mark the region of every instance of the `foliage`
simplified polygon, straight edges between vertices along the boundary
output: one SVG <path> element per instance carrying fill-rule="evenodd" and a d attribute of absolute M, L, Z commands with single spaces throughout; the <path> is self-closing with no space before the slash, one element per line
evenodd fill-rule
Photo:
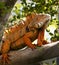
<path fill-rule="evenodd" d="M 33 12 L 40 13 L 47 13 L 51 15 L 52 16 L 57 13 L 57 6 L 59 5 L 55 3 L 59 1 L 57 0 L 58 1 L 54 0 L 55 1 L 51 0 L 21 0 L 21 1 L 20 5 L 18 2 L 15 6 L 13 12 L 15 12 L 17 15 L 18 16 L 14 15 L 18 18 L 19 18 Z"/>
<path fill-rule="evenodd" d="M 54 16 L 56 13 L 57 15 L 58 2 L 58 0 L 21 0 L 21 2 L 20 3 L 16 3 L 16 4 L 13 9 L 12 12 L 14 13 L 13 16 L 12 22 L 13 21 L 27 15 L 28 14 L 33 12 L 40 13 L 47 13 L 51 15 L 51 19 L 53 15 Z"/>
<path fill-rule="evenodd" d="M 59 27 L 58 20 L 54 19 L 56 20 L 53 19 L 50 24 L 46 31 L 48 32 L 51 37 L 50 40 L 54 42 L 54 41 L 58 41 L 59 39 L 59 29 L 58 31 Z"/>
<path fill-rule="evenodd" d="M 22 0 L 22 3 L 24 7 L 23 10 L 25 13 L 37 12 L 38 13 L 48 13 L 52 15 L 50 16 L 52 16 L 57 13 L 56 8 L 56 6 L 59 5 L 55 3 L 59 1 L 58 0 L 56 1 L 57 0 L 52 1 L 54 0 L 31 0 L 31 2 L 30 3 L 26 2 L 26 0 L 25 1 L 24 3 L 24 0 Z"/>

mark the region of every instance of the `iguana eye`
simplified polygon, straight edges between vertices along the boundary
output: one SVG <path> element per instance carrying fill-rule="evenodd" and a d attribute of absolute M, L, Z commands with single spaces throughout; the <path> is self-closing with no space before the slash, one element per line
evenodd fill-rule
<path fill-rule="evenodd" d="M 6 41 L 2 40 L 2 44 L 3 43 Z"/>

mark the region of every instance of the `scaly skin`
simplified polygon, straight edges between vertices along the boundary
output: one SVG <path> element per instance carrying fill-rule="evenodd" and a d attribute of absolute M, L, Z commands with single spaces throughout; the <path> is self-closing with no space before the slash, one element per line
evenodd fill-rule
<path fill-rule="evenodd" d="M 44 39 L 44 32 L 47 26 L 48 21 L 49 23 L 50 17 L 49 15 L 41 14 L 30 14 L 32 15 L 28 15 L 26 18 L 26 20 L 23 24 L 22 22 L 18 25 L 16 25 L 12 27 L 7 30 L 4 31 L 4 34 L 2 40 L 3 40 L 2 45 L 1 52 L 2 50 L 2 61 L 4 65 L 6 62 L 9 63 L 8 51 L 9 53 L 10 49 L 13 49 L 22 48 L 26 45 L 33 49 L 37 47 L 33 44 L 32 45 L 32 40 L 33 42 L 36 38 L 37 39 L 38 36 L 38 40 L 37 44 L 38 46 L 42 46 L 44 42 L 46 44 L 47 43 Z"/>

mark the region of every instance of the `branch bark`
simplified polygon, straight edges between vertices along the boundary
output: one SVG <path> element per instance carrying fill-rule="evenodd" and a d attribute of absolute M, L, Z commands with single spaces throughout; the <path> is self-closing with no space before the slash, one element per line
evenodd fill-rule
<path fill-rule="evenodd" d="M 33 50 L 29 48 L 28 48 L 24 50 L 20 50 L 14 51 L 9 52 L 10 56 L 11 55 L 10 59 L 12 60 L 11 63 L 11 65 L 32 65 L 40 61 L 46 60 L 51 58 L 58 57 L 59 55 L 59 51 L 58 53 L 59 49 L 59 41 L 56 42 L 55 42 L 48 44 L 44 45 L 41 47 L 36 47 L 38 48 Z M 1 55 L 0 57 L 1 59 Z M 1 62 L 1 61 L 0 60 L 0 62 Z M 0 63 L 0 65 L 1 65 L 1 64 Z"/>

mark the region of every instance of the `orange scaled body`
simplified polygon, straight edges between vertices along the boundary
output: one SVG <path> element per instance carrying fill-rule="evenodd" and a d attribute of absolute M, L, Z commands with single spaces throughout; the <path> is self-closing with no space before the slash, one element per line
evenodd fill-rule
<path fill-rule="evenodd" d="M 2 39 L 2 46 L 1 50 L 2 54 L 2 62 L 4 63 L 8 62 L 6 63 L 9 63 L 8 51 L 9 53 L 10 49 L 13 49 L 22 48 L 26 45 L 33 49 L 37 47 L 33 44 L 32 45 L 32 41 L 33 41 L 38 38 L 37 45 L 40 46 L 41 46 L 45 43 L 46 44 L 47 43 L 44 39 L 44 32 L 48 24 L 50 19 L 50 15 L 42 14 L 33 14 L 35 13 L 28 15 L 27 16 L 25 21 L 21 21 L 18 25 L 15 25 L 4 31 L 4 33 Z M 23 23 L 22 24 L 22 22 L 23 22 Z"/>

